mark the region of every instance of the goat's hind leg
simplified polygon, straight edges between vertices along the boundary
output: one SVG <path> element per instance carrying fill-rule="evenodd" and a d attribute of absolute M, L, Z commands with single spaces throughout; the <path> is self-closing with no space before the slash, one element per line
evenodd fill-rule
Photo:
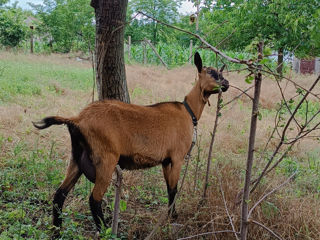
<path fill-rule="evenodd" d="M 53 203 L 53 225 L 59 228 L 61 227 L 62 223 L 62 219 L 61 214 L 63 205 L 67 195 L 74 186 L 78 180 L 81 175 L 81 173 L 77 165 L 73 159 L 71 159 L 68 167 L 66 176 L 63 182 L 55 193 Z M 56 231 L 55 235 L 59 234 Z"/>
<path fill-rule="evenodd" d="M 174 201 L 177 191 L 177 187 L 181 169 L 182 165 L 182 163 L 178 161 L 176 162 L 172 162 L 172 160 L 170 164 L 166 162 L 162 164 L 163 171 L 167 186 L 168 196 L 169 204 L 168 202 L 169 208 L 173 203 L 173 205 L 169 210 L 168 215 L 174 219 L 178 217 L 177 211 L 176 213 Z"/>
<path fill-rule="evenodd" d="M 101 230 L 101 222 L 105 227 L 106 225 L 104 219 L 102 210 L 101 205 L 103 197 L 111 181 L 113 172 L 114 172 L 116 166 L 119 158 L 120 157 L 115 154 L 106 154 L 106 156 L 102 158 L 96 168 L 96 174 L 95 185 L 89 200 L 90 207 L 92 214 L 94 220 L 98 231 L 99 233 Z"/>

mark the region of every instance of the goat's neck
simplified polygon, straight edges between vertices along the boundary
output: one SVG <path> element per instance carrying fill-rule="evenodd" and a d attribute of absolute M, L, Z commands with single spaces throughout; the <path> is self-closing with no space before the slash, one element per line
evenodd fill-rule
<path fill-rule="evenodd" d="M 206 103 L 202 95 L 204 93 L 202 93 L 199 81 L 198 80 L 192 89 L 187 95 L 185 98 L 185 100 L 189 105 L 195 115 L 197 119 L 198 120 L 199 120 L 203 111 L 204 107 Z"/>

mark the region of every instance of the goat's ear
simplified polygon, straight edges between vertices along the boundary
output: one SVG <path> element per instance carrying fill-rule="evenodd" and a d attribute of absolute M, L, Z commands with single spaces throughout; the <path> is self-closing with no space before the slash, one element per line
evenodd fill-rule
<path fill-rule="evenodd" d="M 198 52 L 196 52 L 194 56 L 194 62 L 197 68 L 199 73 L 201 73 L 202 67 L 202 60 Z"/>
<path fill-rule="evenodd" d="M 222 73 L 226 65 L 224 64 L 219 71 Z"/>

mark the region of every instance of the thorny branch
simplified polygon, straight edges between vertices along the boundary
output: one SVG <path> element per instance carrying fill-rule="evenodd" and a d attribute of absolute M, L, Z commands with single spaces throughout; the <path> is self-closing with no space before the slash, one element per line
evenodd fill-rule
<path fill-rule="evenodd" d="M 270 172 L 269 167 L 278 153 L 281 147 L 285 142 L 285 138 L 287 130 L 290 124 L 298 110 L 307 97 L 312 91 L 319 81 L 320 79 L 320 74 L 318 77 L 297 105 L 286 123 L 286 124 L 282 132 L 280 141 L 277 146 L 271 157 L 260 175 L 257 179 L 252 182 L 254 182 L 254 186 L 252 187 L 251 192 L 253 192 L 267 172 Z M 287 149 L 290 150 L 292 145 L 300 139 L 299 137 L 307 125 L 301 127 L 299 132 L 296 138 L 290 143 L 290 147 Z M 274 169 L 280 162 L 284 157 L 284 155 L 282 155 L 281 160 L 276 162 L 276 164 L 271 167 L 270 170 Z M 309 129 L 308 133 L 312 132 Z M 307 135 L 306 133 L 305 136 Z"/>

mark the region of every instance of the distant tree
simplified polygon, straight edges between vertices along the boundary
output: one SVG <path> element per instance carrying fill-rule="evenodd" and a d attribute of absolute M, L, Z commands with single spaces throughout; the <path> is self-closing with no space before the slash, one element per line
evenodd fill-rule
<path fill-rule="evenodd" d="M 129 4 L 130 13 L 134 14 L 138 11 L 144 12 L 157 19 L 165 22 L 171 24 L 175 23 L 179 18 L 178 8 L 180 7 L 182 1 L 180 0 L 170 1 L 172 0 L 131 0 Z M 157 43 L 160 40 L 168 40 L 172 37 L 168 37 L 167 34 L 171 35 L 169 30 L 165 27 L 153 20 L 146 19 L 139 20 L 139 25 L 137 20 L 134 24 L 138 24 L 135 26 L 143 26 L 143 28 L 139 28 L 145 32 L 144 36 L 151 40 L 153 43 Z"/>
<path fill-rule="evenodd" d="M 88 49 L 88 44 L 94 46 L 94 26 L 93 22 L 94 18 L 94 13 L 91 7 L 89 6 L 90 0 L 44 0 L 43 4 L 29 4 L 36 12 L 38 17 L 42 23 L 39 27 L 40 31 L 45 35 L 50 34 L 53 41 L 55 50 L 61 52 L 70 52 L 73 48 L 77 50 L 84 49 Z"/>
<path fill-rule="evenodd" d="M 26 26 L 24 24 L 23 19 L 24 21 L 24 16 L 21 10 L 19 9 L 14 8 L 11 8 L 7 9 L 0 9 L 0 43 L 5 46 L 8 47 L 14 47 L 18 46 L 21 41 L 25 39 L 27 30 Z"/>
<path fill-rule="evenodd" d="M 0 7 L 1 7 L 10 1 L 8 0 L 0 0 Z"/>
<path fill-rule="evenodd" d="M 317 0 L 263 0 L 237 0 L 233 1 L 225 0 L 219 0 L 217 1 L 209 1 L 207 6 L 209 10 L 205 16 L 202 23 L 206 33 L 210 32 L 210 29 L 217 29 L 210 33 L 210 38 L 218 43 L 225 38 L 230 36 L 224 43 L 224 47 L 234 49 L 243 49 L 253 41 L 258 38 L 263 39 L 267 45 L 278 52 L 278 73 L 282 74 L 282 63 L 284 54 L 289 51 L 293 51 L 300 56 L 311 55 L 318 55 L 320 50 L 319 45 L 319 40 L 314 32 L 320 24 L 319 15 L 320 2 Z"/>

